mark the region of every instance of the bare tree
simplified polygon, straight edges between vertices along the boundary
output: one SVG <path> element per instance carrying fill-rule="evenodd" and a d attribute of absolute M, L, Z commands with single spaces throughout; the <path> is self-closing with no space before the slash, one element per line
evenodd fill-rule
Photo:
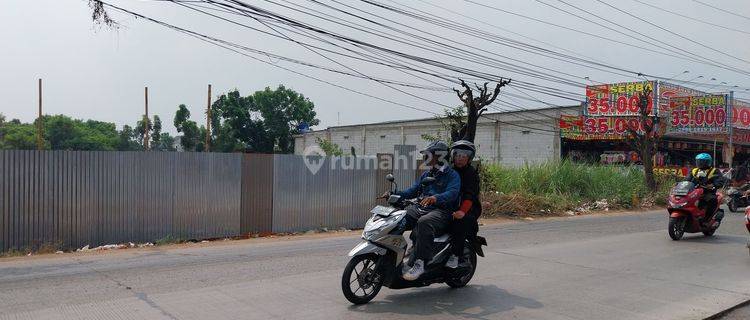
<path fill-rule="evenodd" d="M 479 117 L 487 110 L 487 106 L 494 102 L 498 95 L 501 88 L 510 83 L 510 80 L 501 80 L 492 92 L 489 91 L 487 81 L 481 86 L 474 84 L 479 94 L 475 97 L 474 91 L 461 79 L 462 90 L 454 89 L 459 98 L 463 103 L 466 110 L 466 123 L 462 126 L 451 126 L 451 137 L 453 141 L 466 140 L 474 142 L 477 124 Z"/>
<path fill-rule="evenodd" d="M 116 29 L 120 28 L 118 23 L 110 17 L 108 13 L 105 9 L 104 5 L 101 1 L 97 0 L 89 0 L 88 4 L 92 11 L 92 19 L 95 24 L 99 25 L 103 25 L 109 28 Z"/>
<path fill-rule="evenodd" d="M 630 146 L 638 153 L 643 164 L 646 186 L 652 192 L 656 191 L 657 187 L 653 171 L 653 157 L 656 152 L 660 138 L 660 122 L 658 116 L 652 114 L 652 108 L 648 108 L 651 90 L 647 89 L 639 95 L 639 108 L 637 116 L 638 124 L 634 126 L 633 123 L 629 123 L 626 128 L 629 134 L 627 141 Z M 656 101 L 652 101 L 652 106 L 655 102 Z"/>

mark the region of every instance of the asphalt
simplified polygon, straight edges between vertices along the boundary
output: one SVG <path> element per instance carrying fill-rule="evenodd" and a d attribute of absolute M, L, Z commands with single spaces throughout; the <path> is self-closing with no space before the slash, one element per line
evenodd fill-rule
<path fill-rule="evenodd" d="M 748 236 L 739 214 L 728 214 L 716 236 L 688 235 L 681 241 L 670 241 L 666 231 L 667 218 L 665 210 L 639 214 L 576 217 L 485 226 L 479 231 L 488 239 L 487 258 L 480 258 L 477 273 L 469 286 L 456 290 L 440 284 L 418 289 L 391 290 L 385 287 L 369 305 L 351 306 L 339 291 L 340 275 L 347 261 L 346 252 L 360 241 L 355 235 L 284 241 L 241 241 L 218 245 L 125 251 L 102 254 L 64 254 L 39 258 L 0 260 L 0 319 L 412 319 L 704 319 L 750 299 L 750 258 L 746 244 Z"/>

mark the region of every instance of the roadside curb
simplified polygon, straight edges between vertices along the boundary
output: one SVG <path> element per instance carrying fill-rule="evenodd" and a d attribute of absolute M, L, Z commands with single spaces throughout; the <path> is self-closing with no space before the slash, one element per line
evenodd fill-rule
<path fill-rule="evenodd" d="M 704 319 L 705 320 L 712 320 L 719 319 L 724 316 L 733 311 L 746 306 L 750 305 L 750 300 L 747 300 L 728 309 L 719 312 L 715 314 Z"/>

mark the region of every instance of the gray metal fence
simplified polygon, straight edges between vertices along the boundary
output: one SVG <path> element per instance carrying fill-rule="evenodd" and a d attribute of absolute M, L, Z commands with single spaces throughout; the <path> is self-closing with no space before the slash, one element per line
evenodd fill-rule
<path fill-rule="evenodd" d="M 0 150 L 0 251 L 54 244 L 66 248 L 128 242 L 147 242 L 170 236 L 182 239 L 197 239 L 223 237 L 259 232 L 291 232 L 318 228 L 361 227 L 369 215 L 369 209 L 376 204 L 375 197 L 380 191 L 383 170 L 379 170 L 377 157 L 325 158 L 320 170 L 314 174 L 308 169 L 302 156 L 276 155 L 200 153 L 43 151 Z"/>
<path fill-rule="evenodd" d="M 112 243 L 153 241 L 168 236 L 183 238 L 208 238 L 235 235 L 239 233 L 240 209 L 240 181 L 241 160 L 237 155 L 217 154 L 143 152 L 10 151 L 0 151 L 0 249 L 32 247 L 47 243 L 60 245 L 67 248 Z"/>
<path fill-rule="evenodd" d="M 274 155 L 273 232 L 287 232 L 326 227 L 359 227 L 369 216 L 369 210 L 375 205 L 376 189 L 377 157 L 352 157 L 307 159 L 311 162 L 322 161 L 320 168 L 316 173 L 311 172 L 305 164 L 303 156 L 293 155 Z"/>

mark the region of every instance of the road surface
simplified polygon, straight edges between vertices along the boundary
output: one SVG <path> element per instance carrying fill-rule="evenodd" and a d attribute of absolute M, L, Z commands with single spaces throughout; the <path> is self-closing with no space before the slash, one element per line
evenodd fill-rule
<path fill-rule="evenodd" d="M 678 242 L 669 240 L 666 230 L 666 212 L 659 211 L 640 214 L 607 216 L 589 216 L 483 226 L 481 232 L 488 240 L 487 257 L 480 260 L 476 276 L 468 287 L 455 291 L 442 284 L 418 289 L 394 290 L 384 288 L 372 303 L 361 306 L 351 306 L 340 293 L 340 275 L 347 261 L 346 252 L 360 240 L 352 235 L 285 241 L 233 241 L 218 245 L 122 251 L 102 254 L 68 254 L 43 257 L 0 260 L 0 319 L 386 319 L 703 319 L 750 299 L 750 258 L 746 246 L 747 235 L 739 214 L 728 214 L 716 237 L 690 235 Z"/>

